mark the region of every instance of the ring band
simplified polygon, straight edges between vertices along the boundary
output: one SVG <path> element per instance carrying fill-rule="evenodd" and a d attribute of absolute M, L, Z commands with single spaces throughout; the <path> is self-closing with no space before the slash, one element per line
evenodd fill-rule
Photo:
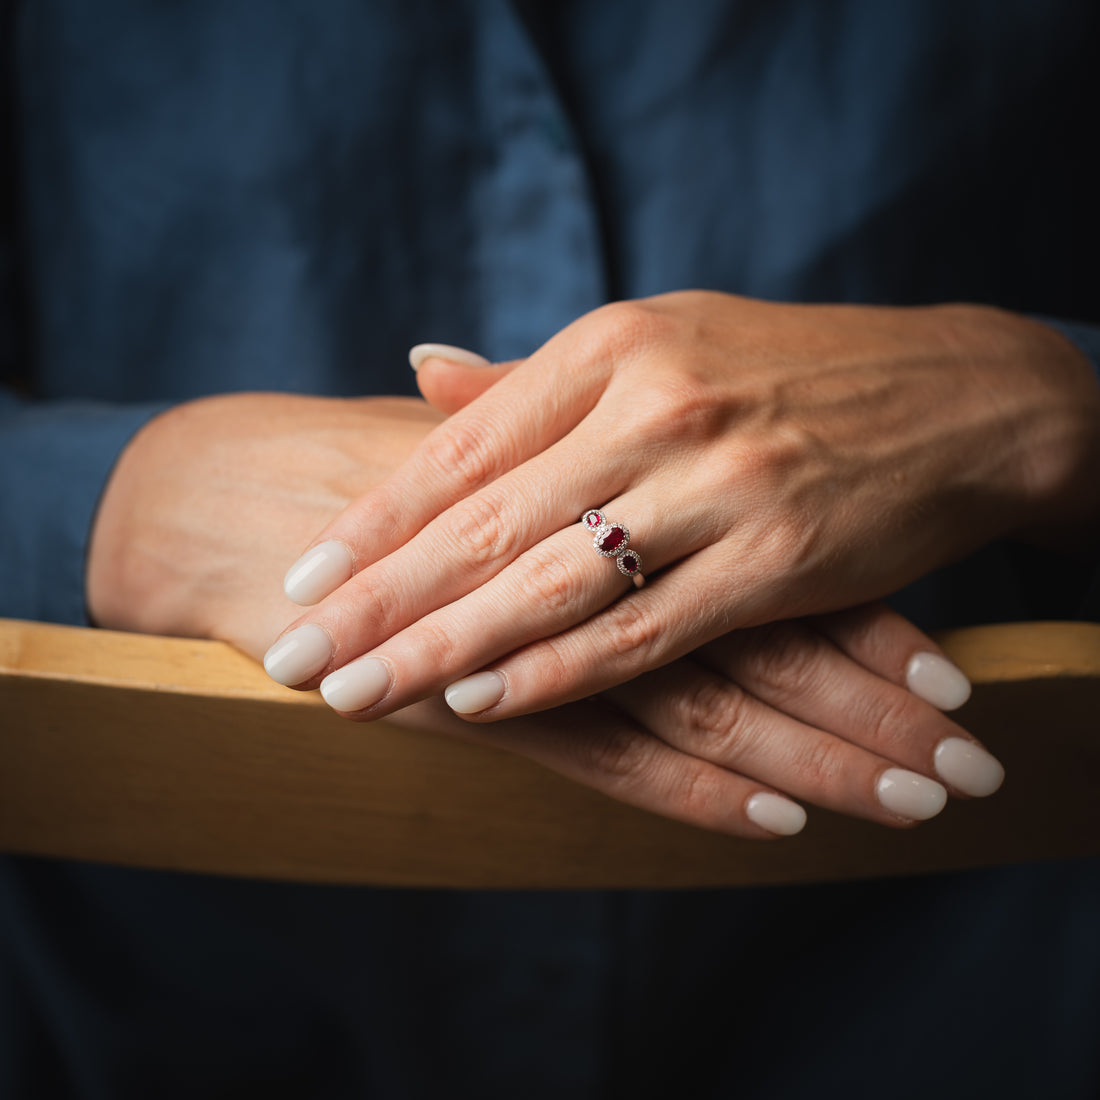
<path fill-rule="evenodd" d="M 631 579 L 637 588 L 641 588 L 645 582 L 645 578 L 641 571 L 641 557 L 635 549 L 628 549 L 631 534 L 625 524 L 608 521 L 603 512 L 597 509 L 589 509 L 581 518 L 582 525 L 593 534 L 593 547 L 600 556 L 614 558 L 616 566 L 623 575 Z"/>

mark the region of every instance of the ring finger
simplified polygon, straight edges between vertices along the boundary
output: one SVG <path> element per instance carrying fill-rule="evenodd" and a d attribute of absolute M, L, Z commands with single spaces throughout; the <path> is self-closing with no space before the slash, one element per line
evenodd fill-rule
<path fill-rule="evenodd" d="M 329 673 L 320 683 L 325 699 L 340 712 L 373 719 L 432 693 L 528 643 L 570 629 L 630 591 L 630 576 L 653 566 L 658 568 L 684 549 L 682 527 L 676 530 L 675 540 L 662 541 L 660 516 L 630 509 L 631 496 L 602 510 L 599 523 L 575 523 L 520 555 L 510 566 L 475 590 L 383 640 L 374 622 L 347 616 L 343 599 L 327 600 L 312 616 L 306 631 L 321 633 L 322 670 Z M 642 528 L 653 533 L 642 556 L 625 524 L 614 522 L 615 514 L 640 514 Z M 307 681 L 293 669 L 284 678 L 308 687 Z M 341 648 L 333 654 L 327 639 L 340 636 Z M 282 639 L 294 644 L 303 627 Z"/>

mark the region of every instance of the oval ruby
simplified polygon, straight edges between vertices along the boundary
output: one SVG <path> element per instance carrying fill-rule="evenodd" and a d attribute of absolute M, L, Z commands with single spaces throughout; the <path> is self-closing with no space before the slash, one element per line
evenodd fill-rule
<path fill-rule="evenodd" d="M 612 554 L 626 541 L 626 535 L 624 529 L 618 525 L 613 525 L 599 541 L 599 548 L 603 553 Z"/>
<path fill-rule="evenodd" d="M 620 559 L 623 569 L 630 574 L 637 573 L 639 566 L 639 560 L 633 553 L 625 553 Z"/>

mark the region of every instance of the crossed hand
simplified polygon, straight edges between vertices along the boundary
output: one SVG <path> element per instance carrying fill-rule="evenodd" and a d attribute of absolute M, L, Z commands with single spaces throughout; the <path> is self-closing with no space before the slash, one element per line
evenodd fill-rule
<path fill-rule="evenodd" d="M 477 738 L 516 749 L 625 800 L 695 823 L 753 837 L 798 832 L 806 817 L 793 798 L 897 826 L 938 814 L 948 795 L 990 795 L 1004 774 L 994 758 L 941 712 L 965 701 L 967 683 L 921 631 L 874 601 L 995 538 L 1071 529 L 1095 506 L 1085 486 L 1100 436 L 1094 380 L 1080 353 L 1043 326 L 978 306 L 908 309 L 774 305 L 707 292 L 685 292 L 599 309 L 565 329 L 525 361 L 492 366 L 469 353 L 433 345 L 413 350 L 423 394 L 448 416 L 392 475 L 345 508 L 286 575 L 286 595 L 312 607 L 267 652 L 267 670 L 282 683 L 319 689 L 334 709 L 357 719 L 375 719 L 440 693 Z M 551 734 L 543 718 L 534 745 L 503 722 L 556 707 Z M 605 525 L 579 522 L 593 508 Z"/>

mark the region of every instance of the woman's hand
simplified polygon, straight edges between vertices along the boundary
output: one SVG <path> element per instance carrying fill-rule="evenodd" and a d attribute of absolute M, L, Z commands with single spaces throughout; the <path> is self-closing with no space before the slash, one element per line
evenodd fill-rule
<path fill-rule="evenodd" d="M 942 811 L 948 795 L 983 797 L 999 788 L 1004 770 L 978 743 L 936 708 L 960 706 L 970 691 L 966 679 L 918 629 L 885 607 L 877 604 L 797 622 L 786 622 L 735 632 L 678 661 L 598 696 L 541 713 L 490 723 L 464 723 L 435 701 L 400 710 L 391 718 L 521 754 L 619 800 L 704 828 L 760 839 L 797 834 L 806 822 L 806 813 L 794 799 L 894 827 L 909 827 Z"/>
<path fill-rule="evenodd" d="M 618 690 L 613 699 L 585 700 L 567 710 L 480 726 L 459 720 L 444 707 L 427 704 L 393 715 L 394 720 L 515 750 L 624 801 L 706 827 L 759 838 L 798 832 L 806 813 L 786 795 L 900 827 L 937 813 L 945 798 L 942 783 L 963 796 L 988 793 L 999 781 L 1000 769 L 966 734 L 921 698 L 942 706 L 963 701 L 966 682 L 935 654 L 935 647 L 908 623 L 880 607 L 744 633 Z M 295 546 L 365 489 L 383 481 L 441 419 L 421 402 L 402 399 L 327 399 L 244 393 L 181 405 L 151 422 L 124 451 L 104 495 L 93 536 L 89 564 L 89 605 L 99 625 L 139 631 L 220 638 L 258 656 L 267 638 L 299 613 L 278 586 L 283 564 Z M 283 660 L 301 658 L 292 645 Z"/>
<path fill-rule="evenodd" d="M 453 709 L 483 721 L 515 716 L 591 695 L 675 660 L 738 628 L 861 604 L 1005 534 L 1078 529 L 1095 523 L 1098 505 L 1092 482 L 1100 448 L 1100 397 L 1085 359 L 1051 329 L 992 310 L 965 306 L 912 309 L 772 305 L 713 293 L 687 292 L 603 308 L 573 324 L 436 430 L 393 478 L 352 505 L 288 574 L 288 591 L 302 603 L 324 598 L 275 649 L 309 638 L 311 659 L 273 671 L 284 682 L 316 686 L 340 712 L 375 718 L 446 687 Z M 637 592 L 611 561 L 598 555 L 578 518 L 591 507 L 628 528 L 649 584 Z"/>
<path fill-rule="evenodd" d="M 419 400 L 402 398 L 333 399 L 292 395 L 251 393 L 210 397 L 180 405 L 151 420 L 123 452 L 105 489 L 92 533 L 87 570 L 87 598 L 91 618 L 98 626 L 155 634 L 218 638 L 259 658 L 275 635 L 301 613 L 281 591 L 286 562 L 313 533 L 362 493 L 384 481 L 443 418 Z"/>

